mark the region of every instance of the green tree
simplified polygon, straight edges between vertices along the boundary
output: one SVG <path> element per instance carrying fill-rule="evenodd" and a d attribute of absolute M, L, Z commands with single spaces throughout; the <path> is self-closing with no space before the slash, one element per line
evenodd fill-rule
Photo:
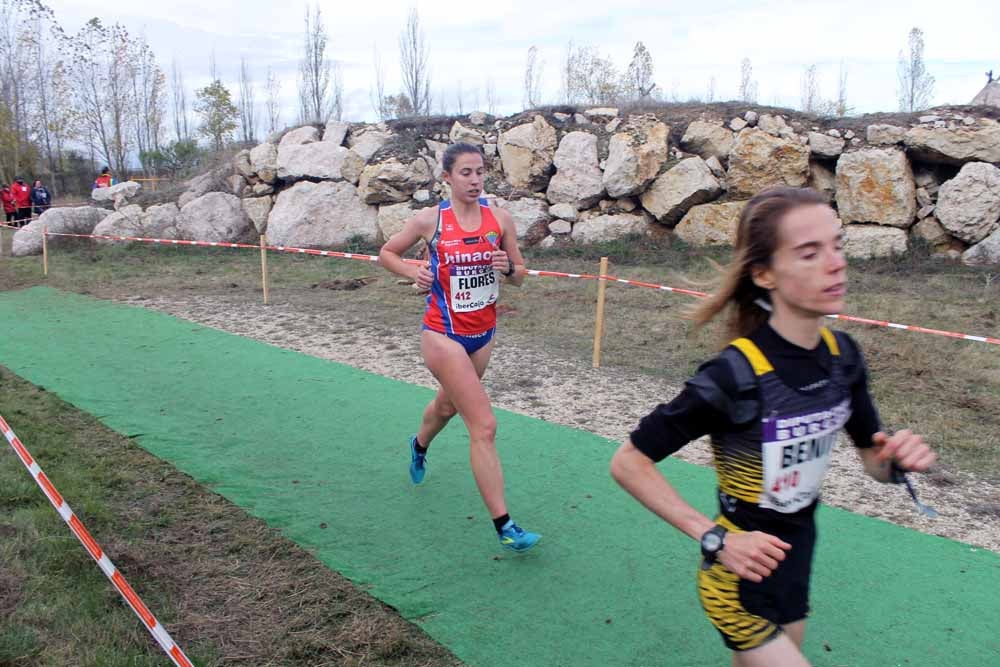
<path fill-rule="evenodd" d="M 238 126 L 239 111 L 232 101 L 230 92 L 217 78 L 212 84 L 196 91 L 195 111 L 201 117 L 200 133 L 211 139 L 215 151 L 221 151 L 224 147 L 226 142 Z"/>

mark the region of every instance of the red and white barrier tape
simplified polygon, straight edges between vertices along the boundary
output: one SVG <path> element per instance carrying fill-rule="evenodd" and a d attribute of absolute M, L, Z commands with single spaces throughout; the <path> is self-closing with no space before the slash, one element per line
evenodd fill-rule
<path fill-rule="evenodd" d="M 97 564 L 135 613 L 142 621 L 157 642 L 178 667 L 194 667 L 192 663 L 146 606 L 77 517 L 2 416 L 0 414 L 0 430 L 50 502 Z"/>
<path fill-rule="evenodd" d="M 701 298 L 710 296 L 705 292 L 616 277 L 608 275 L 583 274 L 527 269 L 526 274 L 538 277 L 557 277 L 598 280 L 654 289 Z M 829 318 L 895 329 L 899 329 L 997 345 L 1000 345 L 1000 338 L 965 334 L 911 325 L 900 324 L 884 321 L 838 314 L 828 316 Z M 222 242 L 212 242 L 117 236 L 77 234 L 47 232 L 47 236 L 61 236 L 155 243 L 167 245 L 185 245 L 255 249 L 260 249 L 259 245 Z M 266 246 L 267 250 L 290 253 L 304 254 L 360 260 L 377 263 L 379 257 L 371 255 L 281 246 Z M 404 261 L 414 264 L 427 264 L 423 261 L 409 259 Z"/>

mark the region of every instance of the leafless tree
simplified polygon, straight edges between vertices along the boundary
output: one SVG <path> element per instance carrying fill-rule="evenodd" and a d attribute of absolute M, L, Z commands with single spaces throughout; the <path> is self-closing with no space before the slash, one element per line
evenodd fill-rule
<path fill-rule="evenodd" d="M 716 77 L 712 76 L 709 80 L 706 91 L 706 97 L 705 101 L 710 104 L 715 101 L 716 91 Z"/>
<path fill-rule="evenodd" d="M 897 94 L 901 111 L 912 112 L 925 109 L 930 105 L 933 95 L 935 79 L 927 72 L 924 61 L 924 41 L 922 29 L 915 27 L 910 30 L 908 41 L 908 52 L 900 51 L 898 60 L 897 71 L 898 83 Z"/>
<path fill-rule="evenodd" d="M 269 67 L 267 73 L 267 77 L 265 85 L 265 90 L 266 94 L 265 103 L 269 133 L 274 133 L 279 129 L 281 108 L 280 107 L 280 94 L 281 82 L 274 74 L 273 70 Z"/>
<path fill-rule="evenodd" d="M 411 8 L 405 30 L 400 34 L 399 43 L 401 69 L 403 84 L 403 93 L 410 100 L 414 115 L 429 115 L 431 106 L 430 85 L 429 54 L 424 34 L 421 28 L 417 9 Z"/>
<path fill-rule="evenodd" d="M 524 93 L 523 104 L 525 109 L 530 109 L 535 108 L 541 104 L 541 79 L 544 66 L 544 61 L 538 61 L 538 49 L 533 44 L 528 51 L 524 76 Z"/>
<path fill-rule="evenodd" d="M 374 75 L 373 85 L 370 91 L 370 102 L 379 120 L 384 121 L 390 118 L 389 111 L 386 100 L 384 74 L 379 52 L 377 46 L 373 47 Z"/>
<path fill-rule="evenodd" d="M 626 97 L 631 100 L 639 101 L 649 98 L 656 86 L 653 80 L 653 64 L 651 55 L 643 43 L 639 41 L 635 45 L 632 59 L 626 71 L 623 83 L 623 87 Z"/>
<path fill-rule="evenodd" d="M 177 65 L 176 59 L 174 59 L 171 66 L 172 74 L 172 86 L 172 112 L 174 132 L 177 141 L 187 141 L 190 136 L 188 121 L 188 110 L 186 92 L 182 74 Z"/>
<path fill-rule="evenodd" d="M 752 79 L 753 68 L 749 58 L 744 58 L 741 63 L 741 75 L 738 96 L 741 101 L 749 103 L 756 103 L 758 98 L 758 85 L 756 81 Z"/>
<path fill-rule="evenodd" d="M 492 116 L 496 116 L 497 108 L 497 98 L 495 81 L 492 77 L 488 77 L 486 84 L 486 90 L 485 92 L 487 108 L 487 112 Z"/>
<path fill-rule="evenodd" d="M 804 113 L 816 113 L 820 111 L 821 103 L 819 85 L 819 77 L 816 64 L 812 64 L 805 68 L 801 80 L 801 108 Z"/>
<path fill-rule="evenodd" d="M 165 114 L 166 98 L 166 78 L 144 36 L 132 41 L 130 60 L 132 116 L 135 129 L 135 144 L 141 164 L 148 174 L 156 167 L 147 159 L 150 153 L 159 151 Z"/>
<path fill-rule="evenodd" d="M 326 56 L 328 37 L 319 6 L 314 7 L 311 11 L 307 5 L 305 21 L 304 55 L 300 64 L 299 79 L 300 116 L 301 122 L 324 122 L 332 115 L 340 113 L 335 107 L 336 100 L 342 97 L 342 91 L 336 90 L 339 79 L 334 73 L 332 63 Z"/>
<path fill-rule="evenodd" d="M 848 77 L 848 71 L 845 63 L 841 60 L 838 79 L 838 89 L 837 98 L 835 104 L 834 112 L 837 117 L 844 117 L 849 115 L 853 112 L 853 108 L 848 105 L 847 97 Z"/>
<path fill-rule="evenodd" d="M 245 57 L 241 57 L 239 85 L 239 100 L 238 105 L 240 117 L 241 142 L 248 144 L 256 143 L 256 111 L 255 88 L 251 72 Z"/>
<path fill-rule="evenodd" d="M 563 85 L 567 103 L 572 104 L 582 103 L 593 104 L 612 103 L 618 99 L 621 93 L 620 79 L 611 59 L 600 56 L 594 47 L 590 46 L 575 47 L 571 41 L 568 47 L 564 70 L 564 80 Z"/>
<path fill-rule="evenodd" d="M 464 115 L 463 85 L 461 80 L 457 81 L 456 98 L 458 115 Z"/>

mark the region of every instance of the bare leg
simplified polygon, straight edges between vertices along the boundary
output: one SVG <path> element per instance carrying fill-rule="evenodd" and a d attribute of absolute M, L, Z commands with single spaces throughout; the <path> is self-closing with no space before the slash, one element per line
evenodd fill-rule
<path fill-rule="evenodd" d="M 457 413 L 455 406 L 448 398 L 442 387 L 426 408 L 423 415 L 422 422 L 417 434 L 418 441 L 422 447 L 427 448 L 433 440 Z M 471 360 L 479 378 L 483 377 L 488 364 L 493 345 L 492 341 L 472 355 Z"/>
<path fill-rule="evenodd" d="M 806 618 L 792 623 L 781 626 L 782 628 L 787 635 L 800 650 L 804 639 L 806 624 Z"/>
<path fill-rule="evenodd" d="M 783 633 L 776 638 L 757 648 L 733 653 L 733 667 L 810 667 L 810 663 L 806 659 L 793 639 L 787 634 Z M 804 632 L 804 621 L 792 625 L 801 624 Z"/>
<path fill-rule="evenodd" d="M 461 345 L 438 333 L 425 330 L 422 334 L 421 347 L 426 364 L 441 384 L 444 395 L 464 421 L 470 436 L 470 463 L 479 491 L 490 514 L 495 518 L 507 513 L 504 495 L 504 484 L 502 470 L 495 444 L 496 420 L 480 377 L 485 370 L 492 348 L 492 342 L 470 357 Z"/>

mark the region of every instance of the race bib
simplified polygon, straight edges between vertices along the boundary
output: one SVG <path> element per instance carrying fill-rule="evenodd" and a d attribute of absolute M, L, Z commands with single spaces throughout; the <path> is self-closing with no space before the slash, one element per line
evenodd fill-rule
<path fill-rule="evenodd" d="M 763 424 L 762 460 L 763 466 L 763 487 L 759 506 L 783 513 L 793 513 L 810 505 L 818 497 L 823 480 L 829 465 L 830 455 L 836 444 L 838 434 L 845 424 L 850 415 L 849 401 L 845 401 L 833 409 L 793 415 L 785 415 L 765 420 Z"/>
<path fill-rule="evenodd" d="M 456 313 L 478 311 L 496 302 L 499 294 L 499 283 L 496 272 L 490 264 L 480 264 L 478 265 L 449 266 L 450 282 L 451 310 Z"/>

